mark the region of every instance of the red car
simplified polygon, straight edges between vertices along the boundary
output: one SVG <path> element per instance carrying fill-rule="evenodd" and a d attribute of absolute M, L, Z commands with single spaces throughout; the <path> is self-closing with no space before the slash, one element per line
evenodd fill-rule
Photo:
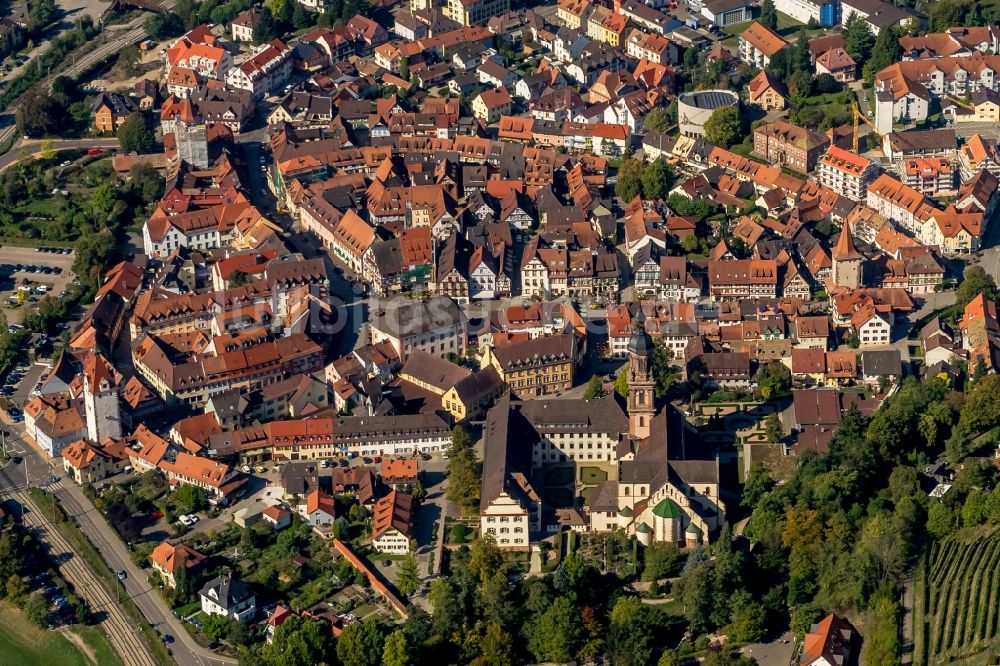
<path fill-rule="evenodd" d="M 87 154 L 92 156 L 94 155 L 98 155 L 103 154 L 104 150 L 100 148 L 92 148 L 87 151 Z"/>
<path fill-rule="evenodd" d="M 164 514 L 160 511 L 155 511 L 150 514 L 150 515 L 152 519 L 158 520 L 162 519 Z"/>

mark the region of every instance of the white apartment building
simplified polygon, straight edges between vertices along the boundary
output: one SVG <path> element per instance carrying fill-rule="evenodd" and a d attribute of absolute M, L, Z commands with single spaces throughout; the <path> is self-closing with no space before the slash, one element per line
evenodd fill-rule
<path fill-rule="evenodd" d="M 856 154 L 832 145 L 819 161 L 818 168 L 818 178 L 821 184 L 854 201 L 864 201 L 867 195 L 868 184 L 872 182 L 878 174 L 880 168 L 874 162 Z"/>

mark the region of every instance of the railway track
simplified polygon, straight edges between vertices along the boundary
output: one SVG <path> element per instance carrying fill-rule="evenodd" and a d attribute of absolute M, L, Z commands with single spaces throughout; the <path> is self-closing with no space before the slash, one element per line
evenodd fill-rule
<path fill-rule="evenodd" d="M 12 497 L 25 507 L 24 524 L 34 530 L 40 540 L 48 543 L 55 553 L 69 553 L 73 555 L 57 565 L 61 575 L 74 586 L 74 590 L 88 605 L 91 612 L 102 612 L 107 616 L 101 624 L 108 636 L 110 643 L 124 666 L 157 666 L 156 662 L 149 654 L 149 650 L 134 625 L 134 621 L 125 614 L 115 597 L 107 590 L 87 563 L 60 532 L 51 526 L 40 509 L 28 493 L 22 490 L 11 493 Z"/>

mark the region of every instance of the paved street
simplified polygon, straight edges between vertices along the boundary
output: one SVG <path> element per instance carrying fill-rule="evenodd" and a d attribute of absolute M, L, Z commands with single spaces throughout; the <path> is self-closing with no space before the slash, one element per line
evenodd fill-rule
<path fill-rule="evenodd" d="M 49 139 L 55 152 L 80 149 L 100 148 L 110 150 L 119 148 L 119 143 L 116 137 L 95 137 L 97 138 L 74 139 Z M 37 139 L 25 139 L 19 138 L 8 152 L 0 156 L 0 171 L 5 170 L 20 160 L 22 149 L 27 149 L 36 157 L 42 149 L 43 140 Z"/>
<path fill-rule="evenodd" d="M 111 570 L 123 570 L 127 572 L 124 588 L 151 625 L 161 634 L 172 634 L 176 640 L 171 649 L 179 666 L 233 666 L 235 660 L 219 656 L 200 646 L 193 640 L 159 594 L 151 588 L 144 572 L 133 563 L 126 547 L 104 518 L 93 506 L 80 487 L 70 480 L 64 478 L 55 484 L 50 483 L 53 475 L 62 475 L 62 469 L 21 437 L 22 429 L 18 426 L 6 429 L 11 433 L 8 449 L 11 455 L 22 457 L 21 462 L 0 470 L 0 494 L 14 495 L 27 486 L 49 486 L 69 514 L 75 517 L 81 529 L 98 550 Z M 64 552 L 66 547 L 60 547 L 55 552 Z M 112 633 L 112 644 L 117 640 Z M 94 579 L 93 586 L 100 585 Z M 105 605 L 112 605 L 105 600 Z M 128 662 L 138 664 L 145 662 Z"/>

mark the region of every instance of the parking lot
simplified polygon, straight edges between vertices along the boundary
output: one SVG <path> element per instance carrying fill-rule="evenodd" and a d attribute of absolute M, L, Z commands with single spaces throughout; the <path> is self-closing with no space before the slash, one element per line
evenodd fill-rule
<path fill-rule="evenodd" d="M 53 248 L 49 251 L 42 251 L 36 248 L 27 247 L 1 246 L 0 251 L 0 301 L 9 324 L 14 324 L 21 321 L 25 312 L 30 311 L 30 305 L 40 299 L 43 294 L 38 287 L 43 285 L 48 294 L 58 298 L 66 290 L 75 277 L 71 269 L 75 256 L 70 250 Z M 18 306 L 18 289 L 22 286 L 30 287 L 22 303 Z"/>

